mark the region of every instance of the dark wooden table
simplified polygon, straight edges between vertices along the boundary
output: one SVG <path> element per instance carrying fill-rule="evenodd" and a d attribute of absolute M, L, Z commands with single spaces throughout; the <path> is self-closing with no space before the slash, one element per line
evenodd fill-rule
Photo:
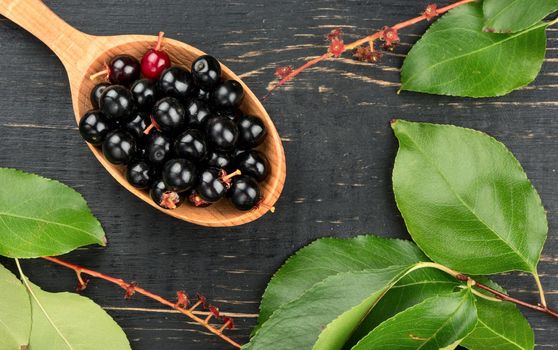
<path fill-rule="evenodd" d="M 62 66 L 48 48 L 3 17 L 0 21 L 0 166 L 19 168 L 63 181 L 83 194 L 107 232 L 110 243 L 106 249 L 91 247 L 68 254 L 68 260 L 139 283 L 144 287 L 172 298 L 176 289 L 204 293 L 209 300 L 237 316 L 237 329 L 229 334 L 244 343 L 256 320 L 260 297 L 271 275 L 290 254 L 320 236 L 347 237 L 370 232 L 388 237 L 408 238 L 391 190 L 391 171 L 397 144 L 387 121 L 396 118 L 454 124 L 483 130 L 501 140 L 515 153 L 539 192 L 548 211 L 550 230 L 539 269 L 551 304 L 558 307 L 558 137 L 558 93 L 558 31 L 549 29 L 547 58 L 538 79 L 530 86 L 498 99 L 463 99 L 408 93 L 396 94 L 400 67 L 405 53 L 426 26 L 420 24 L 401 33 L 403 45 L 376 65 L 361 64 L 346 58 L 327 62 L 301 75 L 294 84 L 280 91 L 265 104 L 283 138 L 287 161 L 287 182 L 276 213 L 239 228 L 212 229 L 181 222 L 152 209 L 119 186 L 99 164 L 85 146 L 75 126 L 67 80 Z M 307 58 L 324 52 L 324 35 L 336 26 L 343 26 L 346 40 L 355 39 L 379 28 L 417 15 L 428 2 L 405 0 L 352 1 L 330 0 L 308 1 L 252 1 L 104 0 L 100 1 L 48 0 L 48 5 L 74 26 L 86 32 L 99 35 L 136 33 L 155 34 L 162 29 L 169 36 L 210 52 L 243 77 L 257 95 L 264 95 L 277 65 L 301 64 Z M 224 342 L 203 332 L 200 327 L 140 296 L 127 301 L 115 286 L 94 280 L 84 293 L 100 304 L 121 324 L 135 349 L 224 349 Z M 44 261 L 24 261 L 24 266 L 32 279 L 49 291 L 73 290 L 76 280 L 71 272 Z M 535 330 L 538 349 L 558 348 L 558 320 L 525 311 Z M 531 277 L 520 274 L 510 274 L 499 279 L 513 295 L 535 303 L 537 295 Z"/>

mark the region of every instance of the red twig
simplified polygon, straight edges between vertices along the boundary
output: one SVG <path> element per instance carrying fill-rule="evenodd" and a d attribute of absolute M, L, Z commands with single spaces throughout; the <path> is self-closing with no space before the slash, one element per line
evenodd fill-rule
<path fill-rule="evenodd" d="M 475 280 L 468 276 L 460 274 L 455 277 L 462 281 L 471 281 L 475 287 L 486 291 L 494 295 L 498 299 L 510 302 L 527 308 L 550 315 L 558 318 L 558 311 L 551 309 L 546 306 L 538 305 L 531 304 L 517 299 L 483 284 Z"/>
<path fill-rule="evenodd" d="M 215 327 L 209 323 L 210 317 L 203 319 L 193 313 L 195 307 L 204 304 L 205 297 L 192 307 L 186 310 L 187 305 L 180 305 L 186 303 L 185 298 L 179 298 L 179 302 L 175 303 L 158 295 L 144 289 L 138 286 L 134 283 L 130 283 L 118 278 L 113 277 L 99 272 L 82 267 L 54 257 L 42 257 L 47 260 L 70 269 L 74 270 L 78 278 L 78 290 L 81 286 L 83 288 L 86 283 L 81 276 L 83 274 L 105 280 L 118 286 L 125 290 L 127 298 L 136 293 L 141 294 L 145 296 L 182 313 L 211 332 L 230 344 L 240 349 L 241 345 L 222 333 L 233 322 L 227 319 L 224 325 L 219 328 Z"/>
<path fill-rule="evenodd" d="M 270 97 L 274 90 L 291 80 L 303 71 L 320 62 L 331 57 L 340 55 L 328 51 L 328 52 L 309 61 L 300 67 L 291 71 L 291 72 L 279 80 L 262 99 L 265 100 Z M 354 49 L 361 45 L 368 43 L 372 45 L 375 40 L 381 39 L 384 33 L 384 29 L 362 38 L 344 46 L 344 52 Z M 408 27 L 424 20 L 429 20 L 432 16 L 431 14 L 423 13 L 422 15 L 396 24 L 390 28 L 396 32 L 400 29 Z M 462 5 L 476 1 L 477 0 L 461 0 L 447 6 L 436 9 L 436 15 L 440 15 Z"/>

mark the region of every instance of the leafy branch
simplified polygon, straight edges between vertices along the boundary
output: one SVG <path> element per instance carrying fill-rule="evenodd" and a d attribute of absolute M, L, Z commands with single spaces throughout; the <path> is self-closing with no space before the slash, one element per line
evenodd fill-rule
<path fill-rule="evenodd" d="M 276 69 L 276 76 L 280 79 L 268 92 L 261 100 L 266 100 L 272 95 L 273 91 L 287 83 L 305 70 L 327 59 L 334 57 L 339 58 L 345 51 L 356 50 L 353 56 L 357 59 L 373 63 L 377 61 L 383 55 L 375 49 L 375 42 L 381 39 L 384 43 L 383 49 L 392 49 L 399 41 L 398 31 L 404 28 L 408 27 L 425 20 L 430 20 L 457 7 L 476 1 L 477 0 L 461 0 L 447 6 L 439 8 L 433 4 L 428 5 L 423 13 L 419 16 L 396 24 L 391 27 L 386 26 L 381 30 L 345 45 L 341 37 L 341 29 L 335 29 L 328 35 L 328 39 L 331 42 L 327 52 L 322 55 L 310 60 L 303 65 L 295 69 L 291 66 L 280 67 Z M 361 46 L 365 44 L 369 45 L 366 48 Z"/>
<path fill-rule="evenodd" d="M 494 295 L 498 300 L 505 301 L 518 305 L 558 318 L 558 311 L 552 309 L 547 306 L 544 295 L 544 291 L 540 290 L 541 294 L 541 299 L 540 304 L 535 305 L 515 298 L 484 284 L 479 282 L 467 275 L 458 272 L 443 265 L 431 262 L 425 262 L 421 265 L 435 268 L 448 274 L 460 281 L 466 282 L 469 287 L 476 287 Z M 485 295 L 474 293 L 482 299 Z"/>
<path fill-rule="evenodd" d="M 327 37 L 330 42 L 327 52 L 308 61 L 296 69 L 290 65 L 276 68 L 275 75 L 280 79 L 270 89 L 264 100 L 270 97 L 273 91 L 286 83 L 307 69 L 329 58 L 338 57 L 348 51 L 352 51 L 354 59 L 365 62 L 375 63 L 383 56 L 382 50 L 392 50 L 399 42 L 399 30 L 425 20 L 431 20 L 447 12 L 447 14 L 435 21 L 406 55 L 401 71 L 401 86 L 398 92 L 403 90 L 443 95 L 471 97 L 487 97 L 500 96 L 531 83 L 536 77 L 542 66 L 546 49 L 546 29 L 556 21 L 544 22 L 544 18 L 558 10 L 558 2 L 551 0 L 524 0 L 511 2 L 500 0 L 461 0 L 447 6 L 438 8 L 435 4 L 429 4 L 420 16 L 389 26 L 348 44 L 343 43 L 341 28 L 333 29 Z"/>
<path fill-rule="evenodd" d="M 78 290 L 82 290 L 86 288 L 88 281 L 81 276 L 86 275 L 104 280 L 118 286 L 124 290 L 126 298 L 130 298 L 133 294 L 137 293 L 156 301 L 181 313 L 200 325 L 204 327 L 210 332 L 237 348 L 242 348 L 239 344 L 223 333 L 227 329 L 231 329 L 235 326 L 233 319 L 229 317 L 221 317 L 219 309 L 212 305 L 207 305 L 206 298 L 198 294 L 198 300 L 192 305 L 190 305 L 190 300 L 184 291 L 177 291 L 177 301 L 173 302 L 161 296 L 146 290 L 140 287 L 134 282 L 128 282 L 122 279 L 113 277 L 54 257 L 43 257 L 43 259 L 75 271 L 78 282 Z M 206 318 L 201 318 L 193 313 L 199 306 L 210 311 Z M 220 327 L 216 327 L 209 322 L 213 319 L 222 319 L 223 323 Z"/>

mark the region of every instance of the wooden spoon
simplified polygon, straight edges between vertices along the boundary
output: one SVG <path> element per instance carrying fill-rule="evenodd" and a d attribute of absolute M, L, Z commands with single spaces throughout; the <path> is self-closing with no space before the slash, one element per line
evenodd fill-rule
<path fill-rule="evenodd" d="M 129 54 L 139 59 L 145 51 L 152 48 L 158 37 L 140 35 L 92 36 L 79 31 L 65 22 L 55 14 L 40 0 L 0 0 L 0 13 L 28 31 L 48 46 L 59 58 L 67 71 L 76 121 L 88 110 L 92 108 L 89 98 L 91 89 L 98 82 L 90 81 L 89 76 L 104 69 L 103 64 L 115 55 L 123 53 Z M 259 116 L 267 126 L 268 136 L 260 149 L 268 158 L 271 168 L 270 176 L 261 185 L 263 196 L 263 203 L 256 209 L 244 212 L 236 210 L 226 199 L 206 208 L 195 208 L 186 203 L 174 210 L 164 210 L 153 202 L 147 192 L 139 190 L 128 184 L 123 168 L 112 164 L 105 160 L 98 148 L 88 145 L 98 160 L 115 179 L 124 187 L 147 203 L 169 215 L 195 224 L 207 226 L 233 226 L 251 222 L 269 211 L 278 199 L 284 184 L 286 168 L 284 152 L 282 143 L 273 123 L 261 103 L 240 78 L 223 64 L 222 71 L 225 78 L 240 81 L 246 94 L 241 108 L 244 113 Z M 170 55 L 173 65 L 183 66 L 189 69 L 193 60 L 204 53 L 196 48 L 175 40 L 165 39 L 163 48 Z"/>

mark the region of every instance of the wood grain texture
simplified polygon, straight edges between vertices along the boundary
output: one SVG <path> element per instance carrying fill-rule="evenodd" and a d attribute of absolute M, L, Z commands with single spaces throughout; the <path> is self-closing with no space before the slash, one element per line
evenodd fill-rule
<path fill-rule="evenodd" d="M 421 24 L 400 33 L 404 43 L 375 66 L 346 59 L 330 60 L 302 74 L 296 81 L 275 94 L 265 105 L 283 140 L 287 162 L 287 176 L 284 191 L 276 205 L 277 213 L 236 228 L 205 228 L 179 221 L 152 209 L 123 188 L 107 174 L 85 146 L 76 129 L 67 79 L 62 65 L 46 46 L 7 20 L 0 19 L 0 106 L 0 166 L 16 167 L 60 180 L 82 192 L 107 231 L 109 242 L 107 249 L 93 247 L 68 254 L 67 260 L 142 283 L 143 287 L 172 298 L 175 290 L 200 291 L 223 310 L 237 314 L 238 328 L 230 334 L 240 341 L 246 341 L 257 314 L 259 299 L 271 275 L 291 253 L 318 237 L 329 236 L 347 237 L 370 232 L 388 237 L 409 238 L 395 205 L 391 188 L 391 172 L 397 144 L 387 121 L 391 118 L 454 124 L 486 131 L 506 144 L 517 156 L 541 196 L 549 217 L 550 229 L 540 268 L 549 303 L 558 307 L 558 118 L 558 30 L 549 30 L 548 52 L 541 74 L 531 86 L 498 99 L 465 99 L 407 93 L 396 94 L 401 63 L 407 50 L 427 25 Z M 163 29 L 169 37 L 188 43 L 214 55 L 243 78 L 257 96 L 264 96 L 276 66 L 299 63 L 325 50 L 324 35 L 335 26 L 343 26 L 346 40 L 355 39 L 377 29 L 418 15 L 427 3 L 408 0 L 346 1 L 336 0 L 296 1 L 253 1 L 101 0 L 93 2 L 74 0 L 45 1 L 73 26 L 95 35 L 139 33 L 152 35 Z M 200 328 L 187 322 L 184 318 L 144 299 L 124 300 L 120 291 L 102 282 L 93 280 L 85 293 L 105 307 L 125 329 L 135 349 L 226 349 L 219 339 L 203 334 Z M 76 286 L 73 274 L 40 260 L 23 262 L 31 278 L 47 290 L 71 290 Z M 525 311 L 536 332 L 537 350 L 558 348 L 558 320 Z M 512 274 L 497 278 L 513 295 L 535 303 L 537 296 L 535 285 L 528 275 Z"/>

